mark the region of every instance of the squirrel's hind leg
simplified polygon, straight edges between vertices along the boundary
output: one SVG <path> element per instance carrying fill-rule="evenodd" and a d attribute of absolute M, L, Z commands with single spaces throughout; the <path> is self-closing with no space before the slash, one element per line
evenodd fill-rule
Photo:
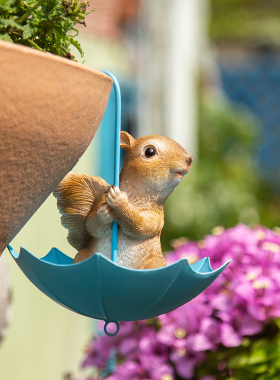
<path fill-rule="evenodd" d="M 103 203 L 92 210 L 89 214 L 86 219 L 86 231 L 90 234 L 90 238 L 88 242 L 77 254 L 74 259 L 74 263 L 77 263 L 86 260 L 96 252 L 97 244 L 100 239 L 107 235 L 111 236 L 111 230 L 112 224 L 114 220 L 114 214 L 112 210 L 108 207 L 106 203 Z"/>
<path fill-rule="evenodd" d="M 95 245 L 94 238 L 91 237 L 88 242 L 87 245 L 82 248 L 76 255 L 73 261 L 73 263 L 78 263 L 83 261 L 87 259 L 92 256 L 95 252 L 94 247 Z"/>

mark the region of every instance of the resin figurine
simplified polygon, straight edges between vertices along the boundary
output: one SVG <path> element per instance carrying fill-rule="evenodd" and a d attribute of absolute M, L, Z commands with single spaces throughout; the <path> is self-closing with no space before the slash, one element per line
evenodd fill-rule
<path fill-rule="evenodd" d="M 69 243 L 79 251 L 75 257 L 74 262 L 75 264 L 88 258 L 97 251 L 110 259 L 112 248 L 112 224 L 115 219 L 119 225 L 118 240 L 118 257 L 117 264 L 128 268 L 143 269 L 158 268 L 166 265 L 161 249 L 160 236 L 164 222 L 163 204 L 167 198 L 176 188 L 184 176 L 190 169 L 192 162 L 192 156 L 176 142 L 169 138 L 158 135 L 151 135 L 135 139 L 126 132 L 121 132 L 121 146 L 126 152 L 123 166 L 120 176 L 120 187 L 110 186 L 103 178 L 72 173 L 68 173 L 54 192 L 61 215 L 62 225 L 69 230 L 68 239 Z"/>

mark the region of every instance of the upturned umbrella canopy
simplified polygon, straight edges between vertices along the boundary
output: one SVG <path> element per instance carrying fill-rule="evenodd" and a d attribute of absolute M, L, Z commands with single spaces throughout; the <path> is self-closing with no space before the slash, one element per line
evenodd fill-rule
<path fill-rule="evenodd" d="M 44 258 L 39 259 L 25 249 L 21 247 L 20 255 L 9 246 L 10 252 L 21 270 L 36 287 L 57 303 L 77 313 L 93 318 L 109 321 L 131 321 L 151 318 L 170 311 L 188 302 L 199 294 L 211 284 L 227 266 L 228 262 L 216 270 L 212 270 L 208 257 L 190 265 L 186 259 L 182 259 L 168 266 L 155 269 L 139 270 L 122 267 L 109 260 L 100 253 L 96 253 L 85 261 L 73 265 L 73 260 L 54 247 Z"/>

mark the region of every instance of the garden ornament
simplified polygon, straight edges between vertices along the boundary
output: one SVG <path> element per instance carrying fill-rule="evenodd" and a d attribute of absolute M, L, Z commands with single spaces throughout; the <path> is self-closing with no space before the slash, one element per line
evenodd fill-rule
<path fill-rule="evenodd" d="M 117 264 L 127 267 L 138 269 L 148 269 L 161 267 L 166 265 L 161 249 L 160 236 L 164 221 L 163 205 L 166 198 L 170 195 L 180 182 L 183 176 L 189 171 L 192 161 L 192 156 L 177 143 L 167 137 L 155 135 L 147 136 L 135 139 L 126 132 L 121 132 L 121 147 L 126 150 L 124 162 L 120 177 L 120 186 L 109 186 L 102 178 L 70 173 L 63 180 L 53 194 L 58 200 L 58 207 L 62 215 L 62 223 L 69 231 L 68 242 L 79 251 L 75 258 L 74 263 L 87 259 L 97 251 L 110 259 L 112 250 L 112 224 L 115 219 L 119 225 L 118 232 L 118 253 Z"/>
<path fill-rule="evenodd" d="M 74 261 L 54 247 L 44 258 L 38 259 L 22 247 L 19 255 L 9 246 L 10 251 L 15 260 L 25 274 L 40 290 L 62 306 L 85 316 L 106 320 L 104 331 L 109 335 L 115 335 L 119 330 L 118 321 L 128 321 L 146 319 L 168 312 L 188 302 L 208 287 L 226 267 L 228 262 L 214 271 L 210 266 L 209 259 L 205 258 L 191 265 L 184 258 L 166 267 L 160 245 L 160 235 L 163 224 L 163 203 L 176 187 L 190 168 L 192 160 L 191 155 L 175 142 L 165 137 L 153 135 L 135 139 L 127 133 L 120 131 L 120 115 L 121 105 L 119 85 L 113 75 L 107 72 L 113 79 L 116 98 L 116 116 L 114 186 L 110 187 L 102 178 L 69 173 L 59 185 L 54 193 L 58 200 L 58 206 L 62 214 L 62 224 L 69 229 L 68 241 L 79 250 Z M 127 151 L 122 171 L 119 179 L 120 153 L 120 146 Z M 116 329 L 115 333 L 109 333 L 106 326 L 111 322 L 115 322 Z"/>

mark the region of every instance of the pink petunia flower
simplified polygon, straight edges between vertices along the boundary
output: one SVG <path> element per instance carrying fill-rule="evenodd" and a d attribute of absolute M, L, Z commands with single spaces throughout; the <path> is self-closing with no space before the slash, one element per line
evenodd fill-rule
<path fill-rule="evenodd" d="M 280 236 L 268 229 L 263 227 L 250 228 L 240 224 L 235 227 L 224 231 L 218 235 L 212 235 L 206 236 L 203 243 L 188 242 L 178 247 L 172 252 L 168 253 L 166 257 L 169 264 L 183 257 L 188 258 L 191 263 L 204 257 L 210 257 L 211 264 L 214 269 L 221 266 L 226 260 L 231 259 L 231 263 L 212 285 L 196 298 L 187 304 L 167 314 L 160 316 L 153 321 L 145 321 L 120 323 L 120 331 L 118 335 L 112 338 L 103 335 L 95 338 L 88 347 L 85 360 L 82 366 L 93 366 L 101 370 L 105 369 L 112 351 L 116 352 L 117 364 L 113 373 L 107 379 L 112 380 L 149 380 L 171 380 L 176 378 L 176 374 L 185 380 L 193 377 L 196 366 L 203 365 L 208 350 L 216 351 L 221 344 L 226 347 L 236 347 L 240 345 L 244 337 L 259 333 L 272 320 L 280 317 Z M 210 374 L 199 379 L 202 380 L 216 380 Z"/>

